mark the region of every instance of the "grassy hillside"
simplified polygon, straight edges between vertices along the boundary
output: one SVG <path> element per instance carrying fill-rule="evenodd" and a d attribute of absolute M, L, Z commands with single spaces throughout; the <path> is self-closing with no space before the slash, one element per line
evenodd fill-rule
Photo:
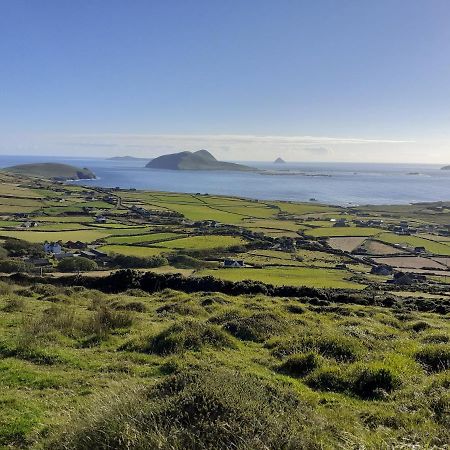
<path fill-rule="evenodd" d="M 9 167 L 3 170 L 15 173 L 57 180 L 82 179 L 91 179 L 95 178 L 95 174 L 91 170 L 70 165 L 57 163 L 35 163 L 33 164 L 23 164 Z"/>
<path fill-rule="evenodd" d="M 192 153 L 188 151 L 160 156 L 154 159 L 147 164 L 146 167 L 151 168 L 178 170 L 217 170 L 240 171 L 244 171 L 255 170 L 250 167 L 243 165 L 232 163 L 218 161 L 215 157 L 205 150 L 201 150 Z"/>
<path fill-rule="evenodd" d="M 95 449 L 160 448 L 247 449 L 398 448 L 443 448 L 450 438 L 448 391 L 450 380 L 449 322 L 442 315 L 411 310 L 405 306 L 379 307 L 303 299 L 256 296 L 235 296 L 206 292 L 188 294 L 167 290 L 153 294 L 133 289 L 120 294 L 107 294 L 78 287 L 60 287 L 39 284 L 20 286 L 2 282 L 0 286 L 0 444 L 3 448 Z"/>

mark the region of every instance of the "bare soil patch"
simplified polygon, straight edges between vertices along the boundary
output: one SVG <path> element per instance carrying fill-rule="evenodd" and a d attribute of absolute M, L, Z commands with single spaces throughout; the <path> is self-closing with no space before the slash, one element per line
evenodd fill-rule
<path fill-rule="evenodd" d="M 333 237 L 328 239 L 328 242 L 331 247 L 339 250 L 351 252 L 363 244 L 363 242 L 368 238 L 364 237 L 359 237 L 353 236 L 355 237 Z"/>

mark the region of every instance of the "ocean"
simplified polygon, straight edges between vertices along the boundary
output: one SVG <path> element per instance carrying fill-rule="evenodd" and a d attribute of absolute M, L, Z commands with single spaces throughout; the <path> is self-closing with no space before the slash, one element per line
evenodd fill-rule
<path fill-rule="evenodd" d="M 89 168 L 95 172 L 98 178 L 94 180 L 83 180 L 77 183 L 96 186 L 130 188 L 175 192 L 220 194 L 268 200 L 309 201 L 313 200 L 322 203 L 342 205 L 387 204 L 403 204 L 433 201 L 450 201 L 450 171 L 440 170 L 441 165 L 411 164 L 328 163 L 296 163 L 278 164 L 258 162 L 245 162 L 245 164 L 269 171 L 269 174 L 240 172 L 204 171 L 176 171 L 145 168 L 146 160 L 111 160 L 103 158 L 86 158 L 23 156 L 0 155 L 0 167 L 33 162 L 61 162 Z M 283 171 L 284 175 L 270 174 L 276 171 Z"/>

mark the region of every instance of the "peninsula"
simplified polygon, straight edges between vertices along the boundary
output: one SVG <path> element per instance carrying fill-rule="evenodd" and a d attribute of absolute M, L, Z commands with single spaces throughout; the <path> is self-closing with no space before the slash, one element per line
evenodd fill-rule
<path fill-rule="evenodd" d="M 76 180 L 85 179 L 95 179 L 96 177 L 94 173 L 88 168 L 81 168 L 67 164 L 57 163 L 33 163 L 31 164 L 24 164 L 12 166 L 4 169 L 5 171 L 23 175 L 35 176 L 58 181 Z"/>

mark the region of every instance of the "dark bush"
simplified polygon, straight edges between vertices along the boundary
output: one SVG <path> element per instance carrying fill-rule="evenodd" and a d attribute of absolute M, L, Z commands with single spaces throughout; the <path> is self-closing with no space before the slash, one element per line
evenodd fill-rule
<path fill-rule="evenodd" d="M 32 266 L 20 260 L 6 259 L 4 260 L 0 260 L 0 272 L 7 273 L 11 273 L 28 272 L 31 270 Z"/>
<path fill-rule="evenodd" d="M 62 272 L 70 272 L 89 271 L 95 270 L 99 267 L 96 262 L 87 258 L 79 256 L 81 257 L 72 257 L 64 258 L 57 264 L 57 269 Z"/>
<path fill-rule="evenodd" d="M 8 251 L 9 256 L 16 257 L 26 256 L 33 257 L 41 257 L 45 256 L 45 252 L 42 245 L 36 243 L 32 243 L 19 239 L 9 238 L 4 241 L 3 248 Z"/>
<path fill-rule="evenodd" d="M 424 347 L 416 353 L 415 357 L 418 362 L 421 363 L 428 372 L 439 372 L 450 368 L 450 344 L 431 344 Z"/>
<path fill-rule="evenodd" d="M 320 359 L 316 353 L 310 352 L 309 353 L 293 355 L 289 357 L 286 361 L 281 364 L 278 369 L 281 372 L 289 375 L 295 377 L 302 377 L 308 374 L 317 368 L 320 364 Z"/>
<path fill-rule="evenodd" d="M 130 256 L 126 255 L 114 254 L 111 258 L 111 265 L 126 269 L 139 268 L 153 268 L 162 266 L 168 264 L 168 260 L 164 257 L 157 255 L 149 257 L 142 257 Z"/>

